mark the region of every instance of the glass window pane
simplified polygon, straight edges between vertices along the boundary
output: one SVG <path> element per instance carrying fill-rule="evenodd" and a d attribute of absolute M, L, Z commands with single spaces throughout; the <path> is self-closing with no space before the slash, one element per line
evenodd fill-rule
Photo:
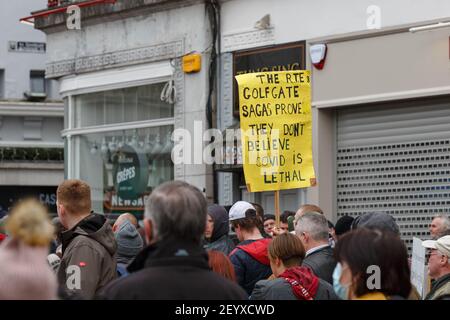
<path fill-rule="evenodd" d="M 75 97 L 75 107 L 78 115 L 76 123 L 76 128 L 100 125 L 122 123 L 146 120 L 150 120 L 166 118 L 172 118 L 174 115 L 174 105 L 161 101 L 160 96 L 165 84 L 165 82 L 143 86 L 79 95 Z"/>
<path fill-rule="evenodd" d="M 154 188 L 166 181 L 174 180 L 174 166 L 170 156 L 173 146 L 171 135 L 174 126 L 163 126 L 153 128 L 125 130 L 98 134 L 90 134 L 77 137 L 80 142 L 80 163 L 76 165 L 80 166 L 80 178 L 88 182 L 91 187 L 93 206 L 94 211 L 107 214 L 118 214 L 126 212 L 133 212 L 138 218 L 142 218 L 145 200 Z"/>
<path fill-rule="evenodd" d="M 34 93 L 45 93 L 45 71 L 36 71 L 32 70 L 34 71 L 30 71 L 30 91 Z"/>

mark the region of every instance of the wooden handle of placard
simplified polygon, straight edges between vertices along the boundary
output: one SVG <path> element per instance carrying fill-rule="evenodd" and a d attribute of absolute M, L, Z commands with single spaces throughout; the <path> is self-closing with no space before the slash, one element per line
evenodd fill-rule
<path fill-rule="evenodd" d="M 275 224 L 278 229 L 280 226 L 280 215 L 279 198 L 279 190 L 276 190 L 275 193 Z"/>

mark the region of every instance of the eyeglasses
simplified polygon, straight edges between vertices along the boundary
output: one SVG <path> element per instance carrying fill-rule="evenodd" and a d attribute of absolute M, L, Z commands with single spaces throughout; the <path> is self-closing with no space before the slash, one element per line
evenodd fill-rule
<path fill-rule="evenodd" d="M 436 255 L 445 256 L 438 252 L 438 250 L 430 250 L 430 251 L 426 253 L 425 258 L 426 256 L 426 260 L 429 260 L 432 255 Z"/>

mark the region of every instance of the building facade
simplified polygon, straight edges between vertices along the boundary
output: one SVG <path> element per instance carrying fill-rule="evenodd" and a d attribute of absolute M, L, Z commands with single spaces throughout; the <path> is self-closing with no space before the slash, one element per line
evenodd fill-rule
<path fill-rule="evenodd" d="M 233 77 L 236 73 L 236 57 L 246 52 L 281 49 L 292 42 L 305 41 L 306 68 L 312 71 L 313 143 L 313 155 L 317 179 L 317 186 L 302 190 L 286 190 L 281 193 L 282 209 L 296 209 L 290 204 L 293 198 L 299 203 L 314 203 L 320 206 L 330 220 L 335 221 L 343 215 L 355 216 L 372 211 L 384 211 L 393 215 L 400 226 L 403 238 L 410 244 L 414 235 L 425 239 L 428 235 L 428 227 L 433 215 L 449 212 L 450 196 L 450 172 L 448 167 L 450 128 L 447 121 L 450 114 L 450 60 L 449 51 L 450 27 L 424 30 L 414 28 L 450 21 L 450 3 L 437 0 L 410 5 L 410 1 L 323 1 L 317 2 L 285 0 L 281 3 L 272 1 L 242 1 L 232 0 L 223 2 L 221 9 L 222 27 L 221 102 L 220 106 L 223 128 L 235 125 L 239 120 L 233 116 Z M 222 189 L 220 193 L 228 203 L 240 197 L 261 203 L 268 211 L 273 210 L 273 193 L 247 194 L 239 173 L 220 173 Z M 322 71 L 312 66 L 309 50 L 315 44 L 327 44 L 327 53 Z"/>
<path fill-rule="evenodd" d="M 187 130 L 188 134 L 202 133 L 209 126 L 207 111 L 210 78 L 209 69 L 212 36 L 210 22 L 210 9 L 204 1 L 118 1 L 114 4 L 101 4 L 81 9 L 81 30 L 67 30 L 64 12 L 37 18 L 35 26 L 47 34 L 49 49 L 46 77 L 59 80 L 61 93 L 66 105 L 65 127 L 63 134 L 66 145 L 66 177 L 85 179 L 92 186 L 94 211 L 105 213 L 133 212 L 141 217 L 145 199 L 155 187 L 164 182 L 175 179 L 184 180 L 197 186 L 211 202 L 214 196 L 213 188 L 212 167 L 194 159 L 201 152 L 202 142 L 196 156 L 188 150 L 190 160 L 186 158 L 188 164 L 175 164 L 170 160 L 174 142 L 170 139 L 175 129 Z M 195 72 L 183 71 L 182 57 L 191 52 L 195 52 L 202 57 L 199 70 Z"/>
<path fill-rule="evenodd" d="M 410 28 L 450 21 L 450 2 L 442 0 L 419 2 L 412 7 L 409 0 L 389 1 L 350 0 L 343 2 L 282 0 L 164 1 L 119 1 L 114 4 L 82 9 L 82 30 L 66 30 L 64 13 L 37 19 L 36 27 L 47 33 L 49 62 L 47 66 L 47 77 L 59 80 L 66 105 L 65 137 L 67 158 L 67 176 L 85 178 L 95 186 L 98 211 L 114 205 L 119 209 L 127 196 L 116 198 L 122 183 L 117 183 L 117 173 L 127 178 L 127 167 L 110 157 L 125 145 L 141 146 L 144 150 L 132 154 L 145 154 L 150 171 L 144 195 L 161 182 L 173 178 L 187 180 L 204 190 L 209 200 L 228 206 L 240 198 L 261 203 L 268 213 L 273 212 L 273 193 L 247 193 L 239 160 L 239 147 L 227 152 L 233 160 L 229 165 L 172 165 L 159 151 L 166 142 L 163 138 L 175 129 L 186 128 L 193 134 L 196 119 L 221 130 L 240 127 L 236 112 L 236 93 L 234 77 L 238 73 L 267 70 L 310 69 L 312 73 L 313 109 L 313 155 L 318 185 L 307 189 L 285 190 L 281 192 L 281 210 L 294 210 L 302 203 L 318 203 L 332 222 L 343 215 L 358 215 L 365 212 L 382 210 L 394 215 L 406 240 L 410 241 L 414 235 L 424 237 L 431 216 L 446 211 L 450 200 L 448 159 L 450 92 L 449 27 L 411 33 Z M 201 72 L 191 74 L 183 72 L 181 57 L 194 51 L 203 55 Z M 312 66 L 309 49 L 316 44 L 326 44 L 327 52 L 324 67 L 321 71 Z M 162 101 L 160 94 L 164 87 L 175 88 L 176 99 Z M 216 63 L 211 65 L 211 51 L 218 54 Z M 139 106 L 153 111 L 141 113 Z M 213 20 L 209 14 L 211 9 L 215 12 Z M 210 82 L 212 73 L 217 83 Z M 126 185 L 122 191 L 133 189 Z M 214 88 L 212 99 L 209 88 Z M 214 118 L 208 123 L 211 112 Z M 125 210 L 134 207 L 123 205 Z"/>
<path fill-rule="evenodd" d="M 7 212 L 9 207 L 18 199 L 25 196 L 35 196 L 48 205 L 52 213 L 56 213 L 55 196 L 56 187 L 64 177 L 64 145 L 61 135 L 64 113 L 63 104 L 58 92 L 58 85 L 55 80 L 45 80 L 46 46 L 46 38 L 44 34 L 28 25 L 20 24 L 19 19 L 28 13 L 31 8 L 38 8 L 46 5 L 46 1 L 24 0 L 17 3 L 13 6 L 5 2 L 0 3 L 1 20 L 0 24 L 3 31 L 0 35 L 0 211 Z"/>

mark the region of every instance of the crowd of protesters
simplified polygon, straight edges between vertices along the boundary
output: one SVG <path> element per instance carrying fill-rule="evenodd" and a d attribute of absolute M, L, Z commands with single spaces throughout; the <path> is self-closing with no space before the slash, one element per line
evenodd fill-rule
<path fill-rule="evenodd" d="M 296 212 L 286 211 L 281 214 L 278 222 L 273 212 L 268 213 L 258 204 L 239 200 L 228 210 L 217 204 L 209 205 L 201 191 L 186 182 L 174 181 L 165 183 L 153 190 L 145 205 L 144 219 L 140 221 L 131 213 L 122 214 L 114 221 L 92 211 L 91 189 L 86 182 L 79 180 L 67 180 L 58 185 L 56 202 L 58 217 L 51 220 L 44 206 L 36 200 L 26 199 L 19 202 L 0 221 L 0 299 L 173 299 L 274 300 L 405 300 L 421 299 L 411 281 L 411 268 L 407 249 L 394 218 L 383 212 L 369 212 L 356 217 L 343 216 L 333 224 L 318 206 L 310 204 L 301 205 Z M 427 251 L 428 274 L 432 282 L 429 293 L 424 299 L 431 300 L 450 299 L 450 219 L 443 214 L 433 218 L 430 224 L 430 239 L 422 242 Z M 379 278 L 373 278 L 373 272 L 379 270 Z"/>

